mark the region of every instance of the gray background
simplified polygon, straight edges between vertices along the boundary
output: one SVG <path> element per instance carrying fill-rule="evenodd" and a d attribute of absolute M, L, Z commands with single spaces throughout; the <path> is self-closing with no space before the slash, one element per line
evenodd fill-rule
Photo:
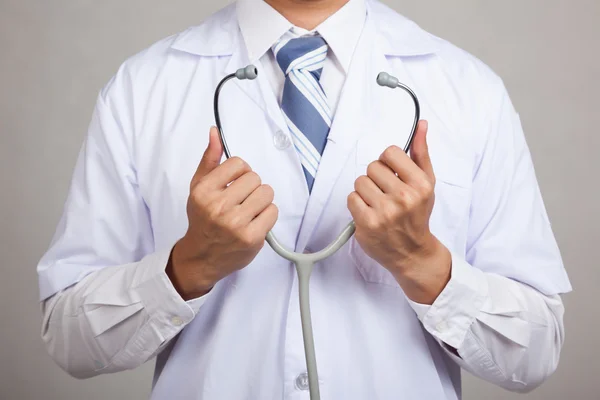
<path fill-rule="evenodd" d="M 152 364 L 131 372 L 79 381 L 65 375 L 48 357 L 39 336 L 40 322 L 35 265 L 48 245 L 63 206 L 76 156 L 84 136 L 97 93 L 124 59 L 157 40 L 194 24 L 224 5 L 226 1 L 90 0 L 0 0 L 0 255 L 2 274 L 0 280 L 0 399 L 143 399 L 149 395 Z M 438 36 L 444 37 L 480 57 L 504 78 L 523 122 L 546 203 L 575 291 L 565 297 L 567 338 L 559 370 L 543 387 L 524 398 L 531 399 L 599 399 L 600 353 L 597 345 L 600 314 L 596 308 L 600 278 L 598 250 L 600 220 L 598 188 L 600 128 L 600 55 L 600 0 L 511 0 L 499 1 L 457 0 L 387 0 L 388 4 Z M 466 375 L 464 399 L 514 399 L 519 398 Z"/>

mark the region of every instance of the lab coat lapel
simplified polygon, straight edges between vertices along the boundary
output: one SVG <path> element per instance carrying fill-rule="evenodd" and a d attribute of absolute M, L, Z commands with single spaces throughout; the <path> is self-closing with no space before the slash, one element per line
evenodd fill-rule
<path fill-rule="evenodd" d="M 279 129 L 288 130 L 275 96 L 266 75 L 262 73 L 262 65 L 258 59 L 254 64 L 257 68 L 258 72 L 258 77 L 253 81 L 233 79 L 239 90 L 248 96 L 262 112 L 266 114 Z M 250 64 L 245 46 L 240 33 L 235 38 L 234 51 L 225 69 L 223 76 L 237 71 L 238 69 L 243 68 Z"/>
<path fill-rule="evenodd" d="M 233 45 L 234 50 L 223 72 L 223 76 L 236 72 L 240 68 L 246 67 L 249 63 L 247 52 L 239 34 L 236 37 L 234 47 Z M 241 80 L 234 78 L 232 80 L 234 84 L 238 90 L 247 95 L 261 110 L 266 111 L 264 101 L 258 85 L 254 82 L 247 80 Z"/>
<path fill-rule="evenodd" d="M 315 182 L 309 200 L 295 250 L 301 252 L 306 249 L 317 225 L 329 226 L 329 218 L 342 218 L 344 214 L 336 209 L 327 215 L 323 214 L 333 189 L 344 167 L 355 168 L 354 160 L 347 160 L 353 154 L 359 138 L 369 141 L 377 140 L 387 143 L 404 143 L 408 138 L 414 115 L 412 101 L 398 89 L 394 90 L 377 85 L 376 76 L 383 71 L 394 74 L 402 81 L 410 84 L 405 77 L 392 70 L 383 50 L 377 46 L 377 33 L 373 23 L 368 19 L 356 49 L 353 59 L 328 138 L 328 142 L 320 163 Z M 356 173 L 352 170 L 344 173 Z M 320 250 L 311 247 L 311 251 Z M 331 233 L 337 235 L 339 231 Z"/>
<path fill-rule="evenodd" d="M 222 88 L 220 107 L 223 128 L 232 156 L 238 156 L 245 160 L 261 178 L 263 182 L 272 186 L 275 191 L 275 202 L 280 208 L 280 217 L 282 221 L 275 226 L 274 230 L 280 240 L 291 248 L 296 242 L 299 222 L 306 207 L 308 191 L 300 160 L 293 148 L 277 149 L 274 144 L 274 139 L 288 130 L 276 97 L 266 75 L 261 73 L 261 62 L 257 61 L 258 76 L 254 81 L 234 79 Z M 246 48 L 240 35 L 236 41 L 230 59 L 222 72 L 223 77 L 250 64 Z M 296 226 L 289 221 L 299 221 Z M 290 226 L 295 226 L 290 231 Z"/>

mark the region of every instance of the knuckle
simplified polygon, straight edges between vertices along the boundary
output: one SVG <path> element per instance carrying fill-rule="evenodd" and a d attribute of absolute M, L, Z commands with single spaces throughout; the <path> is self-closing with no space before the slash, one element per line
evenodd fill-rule
<path fill-rule="evenodd" d="M 260 186 L 266 198 L 269 199 L 270 202 L 272 202 L 274 198 L 274 190 L 271 186 L 267 184 L 264 184 Z"/>
<path fill-rule="evenodd" d="M 366 218 L 365 223 L 365 227 L 370 231 L 376 231 L 380 229 L 381 225 L 380 219 L 376 216 L 373 215 Z"/>
<path fill-rule="evenodd" d="M 244 231 L 241 234 L 239 239 L 243 246 L 245 247 L 252 248 L 258 245 L 259 243 L 258 239 L 256 238 L 260 237 L 252 230 L 248 229 Z"/>
<path fill-rule="evenodd" d="M 383 202 L 380 209 L 382 214 L 383 220 L 392 220 L 396 219 L 399 213 L 399 211 L 396 205 L 391 202 Z"/>
<path fill-rule="evenodd" d="M 224 199 L 220 199 L 212 202 L 211 206 L 208 212 L 209 218 L 213 221 L 222 222 L 225 215 L 225 203 Z"/>
<path fill-rule="evenodd" d="M 239 213 L 233 213 L 228 217 L 227 222 L 227 226 L 233 229 L 236 229 L 242 226 L 242 219 Z"/>
<path fill-rule="evenodd" d="M 402 202 L 406 209 L 413 209 L 420 205 L 422 201 L 423 197 L 417 192 L 413 191 L 406 191 L 403 195 L 403 200 Z"/>
<path fill-rule="evenodd" d="M 237 156 L 232 156 L 228 161 L 237 169 L 243 170 L 245 169 L 249 169 L 249 165 L 241 158 Z"/>
<path fill-rule="evenodd" d="M 203 192 L 202 187 L 198 186 L 193 190 L 192 190 L 189 196 L 189 202 L 193 206 L 197 208 L 204 208 L 206 204 L 207 200 L 205 199 L 208 197 L 204 191 Z"/>
<path fill-rule="evenodd" d="M 347 204 L 349 208 L 353 206 L 356 202 L 356 197 L 357 193 L 355 192 L 351 192 L 347 197 Z"/>
<path fill-rule="evenodd" d="M 362 205 L 364 205 L 364 201 L 360 195 L 360 194 L 355 191 L 348 195 L 347 202 L 347 207 L 350 212 L 355 219 L 363 216 L 363 212 Z"/>
<path fill-rule="evenodd" d="M 189 204 L 194 205 L 192 206 L 197 206 L 201 204 L 203 196 L 201 195 L 199 189 L 198 191 L 198 187 L 196 187 L 196 189 L 191 191 L 188 200 Z"/>
<path fill-rule="evenodd" d="M 249 247 L 253 238 L 251 236 L 247 229 L 239 229 L 241 230 L 236 230 L 234 233 L 234 237 L 237 242 L 242 246 L 245 247 Z"/>
<path fill-rule="evenodd" d="M 398 194 L 399 198 L 399 203 L 405 208 L 409 208 L 412 204 L 414 202 L 412 193 L 406 190 L 403 190 Z"/>
<path fill-rule="evenodd" d="M 208 213 L 209 220 L 212 221 L 216 222 L 220 220 L 221 215 L 218 209 L 214 208 L 212 208 Z"/>
<path fill-rule="evenodd" d="M 364 187 L 367 182 L 370 178 L 369 177 L 365 175 L 360 175 L 355 181 L 355 186 L 354 184 L 355 190 L 358 190 L 359 187 Z"/>
<path fill-rule="evenodd" d="M 421 189 L 421 193 L 423 197 L 423 200 L 426 200 L 432 196 L 434 192 L 435 187 L 435 183 L 429 180 L 425 180 L 422 184 Z"/>
<path fill-rule="evenodd" d="M 367 168 L 367 174 L 368 176 L 372 176 L 376 171 L 379 166 L 378 163 L 380 162 L 376 161 L 374 161 L 370 163 Z"/>
<path fill-rule="evenodd" d="M 260 186 L 262 182 L 261 178 L 260 177 L 257 173 L 253 171 L 250 171 L 246 173 L 246 175 L 256 187 Z"/>
<path fill-rule="evenodd" d="M 397 157 L 398 151 L 401 151 L 398 146 L 394 145 L 387 147 L 382 154 L 382 158 L 389 160 L 394 158 Z"/>

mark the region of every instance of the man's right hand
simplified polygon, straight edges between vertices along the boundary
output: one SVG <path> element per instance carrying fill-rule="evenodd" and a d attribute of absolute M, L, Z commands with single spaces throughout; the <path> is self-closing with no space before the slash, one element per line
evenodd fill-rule
<path fill-rule="evenodd" d="M 261 178 L 240 157 L 233 157 L 220 164 L 223 151 L 217 129 L 213 127 L 210 132 L 209 144 L 195 174 L 192 178 L 187 206 L 187 212 L 189 225 L 186 234 L 174 246 L 166 272 L 184 301 L 207 294 L 217 282 L 230 274 L 247 266 L 263 247 L 267 233 L 273 228 L 278 216 L 278 209 L 273 203 L 274 193 L 270 186 L 261 184 Z"/>

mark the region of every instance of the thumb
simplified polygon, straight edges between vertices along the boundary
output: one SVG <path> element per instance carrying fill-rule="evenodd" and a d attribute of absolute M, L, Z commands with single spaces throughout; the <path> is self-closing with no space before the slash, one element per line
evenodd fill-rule
<path fill-rule="evenodd" d="M 428 124 L 427 120 L 420 120 L 410 149 L 410 156 L 417 166 L 423 170 L 431 179 L 435 179 L 433 168 L 430 157 L 427 140 Z"/>
<path fill-rule="evenodd" d="M 195 175 L 199 178 L 203 177 L 220 165 L 221 160 L 223 152 L 223 147 L 219 137 L 218 131 L 216 127 L 211 127 L 209 135 L 209 142 L 207 147 L 200 162 L 197 170 Z"/>

